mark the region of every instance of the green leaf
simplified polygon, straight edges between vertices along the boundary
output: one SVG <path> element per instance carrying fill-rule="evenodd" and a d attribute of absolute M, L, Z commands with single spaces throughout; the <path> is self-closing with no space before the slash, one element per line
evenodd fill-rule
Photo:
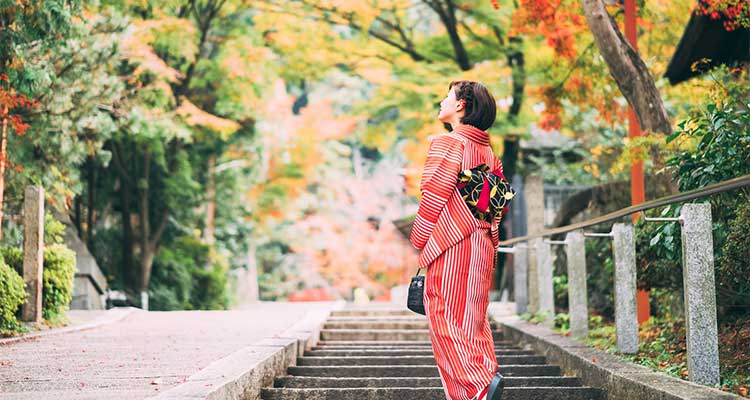
<path fill-rule="evenodd" d="M 661 237 L 661 233 L 659 233 L 653 237 L 650 241 L 650 246 L 655 246 L 659 241 Z"/>
<path fill-rule="evenodd" d="M 682 134 L 681 130 L 673 133 L 666 138 L 666 143 L 668 144 L 670 143 Z"/>

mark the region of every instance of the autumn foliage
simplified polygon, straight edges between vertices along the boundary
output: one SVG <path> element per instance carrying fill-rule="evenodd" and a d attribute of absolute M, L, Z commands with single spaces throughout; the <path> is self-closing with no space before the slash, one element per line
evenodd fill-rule
<path fill-rule="evenodd" d="M 23 136 L 30 126 L 23 119 L 20 114 L 14 112 L 20 109 L 28 109 L 34 106 L 35 102 L 24 95 L 15 93 L 13 90 L 8 88 L 8 83 L 9 79 L 6 75 L 0 74 L 0 118 L 7 121 L 11 128 L 15 131 L 18 136 Z"/>
<path fill-rule="evenodd" d="M 746 0 L 701 0 L 696 10 L 697 15 L 705 15 L 714 20 L 721 20 L 726 30 L 731 31 L 738 29 L 750 27 L 750 3 Z"/>
<path fill-rule="evenodd" d="M 521 0 L 513 18 L 512 27 L 512 35 L 541 35 L 545 38 L 548 45 L 554 50 L 556 55 L 569 60 L 575 58 L 577 54 L 576 47 L 576 35 L 586 29 L 585 18 L 580 14 L 577 2 L 566 0 Z"/>

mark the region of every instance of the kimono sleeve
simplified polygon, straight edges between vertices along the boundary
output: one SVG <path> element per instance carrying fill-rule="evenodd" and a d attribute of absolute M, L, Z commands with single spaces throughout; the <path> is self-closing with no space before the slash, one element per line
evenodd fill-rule
<path fill-rule="evenodd" d="M 461 167 L 463 152 L 463 143 L 452 137 L 446 135 L 437 137 L 431 142 L 424 168 L 420 189 L 422 196 L 416 217 L 413 223 L 410 239 L 413 246 L 418 249 L 422 249 L 425 245 L 433 232 L 437 220 L 456 186 L 457 177 Z"/>

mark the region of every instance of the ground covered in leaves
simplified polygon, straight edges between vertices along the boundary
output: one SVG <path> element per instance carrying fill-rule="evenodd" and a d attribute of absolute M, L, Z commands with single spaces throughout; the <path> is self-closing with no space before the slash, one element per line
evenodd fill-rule
<path fill-rule="evenodd" d="M 617 355 L 626 360 L 666 373 L 671 376 L 686 379 L 688 375 L 685 330 L 684 320 L 669 318 L 659 319 L 653 318 L 639 328 L 639 353 L 631 355 L 617 353 L 615 330 L 614 324 L 602 322 L 601 318 L 593 317 L 591 330 L 588 341 L 589 344 L 600 349 Z M 719 327 L 719 340 L 721 379 L 720 389 L 749 398 L 750 384 L 750 318 L 744 317 L 721 323 Z M 560 331 L 565 334 L 566 329 Z"/>

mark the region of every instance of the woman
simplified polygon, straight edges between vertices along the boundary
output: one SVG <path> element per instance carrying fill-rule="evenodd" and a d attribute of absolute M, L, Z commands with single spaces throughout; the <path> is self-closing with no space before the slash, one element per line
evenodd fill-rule
<path fill-rule="evenodd" d="M 452 132 L 438 135 L 431 141 L 420 185 L 422 196 L 410 239 L 413 246 L 421 250 L 418 267 L 426 269 L 424 301 L 432 345 L 447 399 L 452 400 L 497 400 L 501 398 L 503 376 L 498 372 L 491 329 L 486 314 L 489 301 L 489 292 L 498 241 L 498 218 L 491 222 L 476 220 L 456 189 L 458 172 L 484 163 L 494 170 L 502 167 L 500 161 L 494 156 L 486 130 L 494 123 L 496 112 L 495 99 L 481 83 L 469 81 L 458 81 L 450 83 L 447 97 L 441 101 L 438 119 L 452 127 Z"/>

